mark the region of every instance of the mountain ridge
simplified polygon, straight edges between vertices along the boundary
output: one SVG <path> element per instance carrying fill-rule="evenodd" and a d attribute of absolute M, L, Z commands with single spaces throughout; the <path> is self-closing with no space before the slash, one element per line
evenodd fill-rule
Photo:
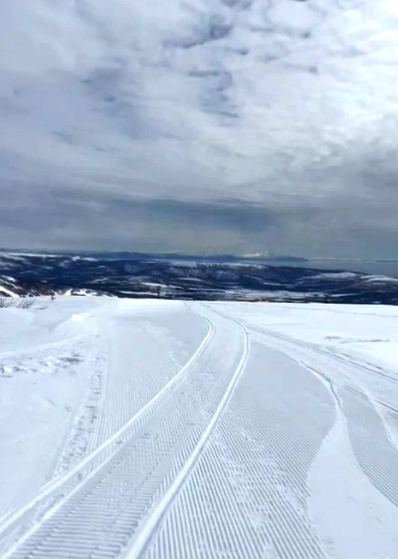
<path fill-rule="evenodd" d="M 94 253 L 64 254 L 4 253 L 0 253 L 0 297 L 17 296 L 60 295 L 97 295 L 138 298 L 264 301 L 331 302 L 358 304 L 398 304 L 398 279 L 380 275 L 373 275 L 339 269 L 329 270 L 300 266 L 278 265 L 241 260 L 226 262 L 181 259 L 177 262 L 171 258 L 139 257 L 135 254 L 98 254 Z"/>

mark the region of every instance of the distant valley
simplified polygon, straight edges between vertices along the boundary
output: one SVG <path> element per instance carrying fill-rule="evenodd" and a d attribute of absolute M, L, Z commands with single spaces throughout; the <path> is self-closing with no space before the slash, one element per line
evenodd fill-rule
<path fill-rule="evenodd" d="M 177 255 L 113 254 L 46 254 L 3 252 L 0 256 L 0 297 L 51 295 L 100 295 L 124 298 L 153 298 L 199 300 L 306 302 L 326 302 L 360 304 L 398 304 L 398 278 L 340 270 L 323 270 L 307 267 L 305 262 L 300 262 L 300 266 L 295 266 L 288 262 L 280 266 L 276 261 L 268 264 L 254 259 L 240 260 L 232 257 L 210 258 L 181 257 Z"/>

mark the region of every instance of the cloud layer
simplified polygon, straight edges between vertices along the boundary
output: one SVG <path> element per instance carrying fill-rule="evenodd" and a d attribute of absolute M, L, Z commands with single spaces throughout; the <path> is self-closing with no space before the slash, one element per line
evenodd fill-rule
<path fill-rule="evenodd" d="M 202 251 L 265 251 L 344 256 L 396 256 L 398 229 L 395 216 L 398 206 L 397 109 L 398 9 L 394 1 L 338 0 L 176 0 L 139 3 L 126 0 L 3 0 L 0 28 L 0 211 L 0 235 L 4 246 Z"/>

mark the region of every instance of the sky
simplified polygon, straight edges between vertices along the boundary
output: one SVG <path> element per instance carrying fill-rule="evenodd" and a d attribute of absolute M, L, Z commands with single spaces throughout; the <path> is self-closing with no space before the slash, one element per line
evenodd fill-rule
<path fill-rule="evenodd" d="M 251 254 L 264 253 L 314 257 L 398 258 L 398 2 L 392 0 L 177 0 L 0 0 L 0 246 L 12 248 L 75 250 L 86 249 L 167 252 Z"/>

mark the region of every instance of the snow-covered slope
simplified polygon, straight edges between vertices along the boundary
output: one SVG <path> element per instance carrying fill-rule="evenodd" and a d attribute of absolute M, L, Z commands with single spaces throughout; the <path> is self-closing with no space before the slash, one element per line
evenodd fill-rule
<path fill-rule="evenodd" d="M 398 311 L 391 307 L 230 303 L 193 303 L 64 297 L 30 309 L 0 308 L 0 558 L 150 558 L 154 559 L 227 558 L 306 559 L 313 558 L 370 559 L 398 557 L 398 487 L 394 473 L 398 468 L 398 337 L 394 332 Z"/>

